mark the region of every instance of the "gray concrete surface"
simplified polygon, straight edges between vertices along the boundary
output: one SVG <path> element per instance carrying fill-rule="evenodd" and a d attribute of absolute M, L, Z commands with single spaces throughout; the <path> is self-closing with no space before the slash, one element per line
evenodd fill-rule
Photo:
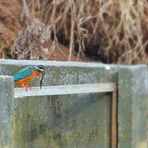
<path fill-rule="evenodd" d="M 110 146 L 109 138 L 110 134 L 110 101 L 111 95 L 110 93 L 102 94 L 94 93 L 96 94 L 87 94 L 56 96 L 32 97 L 16 98 L 14 101 L 13 124 L 13 129 L 14 133 L 13 138 L 13 146 L 16 148 L 42 148 L 46 147 L 55 148 L 109 148 Z M 148 71 L 146 65 L 127 66 L 109 65 L 93 63 L 65 62 L 30 61 L 0 60 L 0 75 L 12 75 L 19 70 L 28 65 L 35 65 L 42 63 L 46 68 L 46 74 L 43 83 L 44 86 L 55 85 L 69 85 L 78 84 L 95 83 L 114 82 L 119 85 L 118 112 L 118 135 L 119 133 L 118 144 L 119 148 L 145 148 L 146 144 L 146 132 L 148 96 Z M 30 84 L 33 86 L 38 87 L 40 82 L 36 79 Z"/>
<path fill-rule="evenodd" d="M 80 147 L 109 148 L 109 135 L 110 121 L 109 117 L 110 111 L 110 101 L 111 94 L 98 94 L 93 94 L 69 95 L 62 96 L 44 97 L 37 97 L 21 98 L 15 99 L 14 118 L 13 128 L 14 130 L 14 144 L 15 148 L 26 147 L 37 147 L 42 148 L 47 146 L 52 147 L 63 148 Z M 105 76 L 105 71 L 103 65 L 99 65 L 98 67 L 95 67 L 96 64 L 92 64 L 71 62 L 69 64 L 65 62 L 40 62 L 40 63 L 44 64 L 46 68 L 46 74 L 43 83 L 44 86 L 53 85 L 62 85 L 94 83 L 104 82 L 108 82 Z M 28 65 L 35 65 L 39 64 L 39 61 L 32 61 L 32 63 L 27 61 L 9 61 L 7 62 L 2 60 L 0 63 L 0 73 L 3 74 L 12 75 L 20 69 Z M 36 80 L 30 85 L 35 86 L 39 86 L 39 82 L 40 81 Z"/>
<path fill-rule="evenodd" d="M 12 126 L 13 113 L 14 103 L 13 88 L 14 90 L 12 77 L 6 76 L 0 76 L 0 148 L 12 148 L 12 144 L 13 130 L 11 126 Z"/>
<path fill-rule="evenodd" d="M 133 67 L 125 67 L 121 69 L 120 70 L 118 76 L 119 95 L 118 102 L 118 112 L 119 132 L 119 148 L 147 148 L 148 145 L 147 140 L 147 125 L 148 121 L 147 117 L 148 113 L 148 75 L 147 66 L 135 66 Z"/>

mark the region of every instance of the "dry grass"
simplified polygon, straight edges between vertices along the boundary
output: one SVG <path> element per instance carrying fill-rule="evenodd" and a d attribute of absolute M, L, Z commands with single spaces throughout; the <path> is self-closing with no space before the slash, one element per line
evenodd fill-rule
<path fill-rule="evenodd" d="M 16 3 L 16 1 L 9 1 L 5 0 L 7 1 L 0 1 L 0 58 L 3 58 L 4 56 L 5 51 L 6 53 L 6 48 L 7 50 L 15 39 L 17 33 L 21 27 L 21 26 L 18 19 L 17 19 L 19 16 L 19 11 L 14 11 L 17 9 L 13 6 L 17 6 Z M 18 8 L 18 10 L 22 9 L 20 8 Z"/>
<path fill-rule="evenodd" d="M 78 51 L 79 53 L 78 55 L 82 53 L 87 53 L 86 49 L 87 45 L 98 45 L 96 49 L 90 48 L 87 50 L 97 50 L 93 56 L 95 56 L 99 59 L 101 55 L 105 58 L 107 63 L 113 61 L 113 62 L 130 64 L 143 63 L 148 63 L 148 51 L 146 51 L 148 47 L 148 0 L 80 0 L 44 0 L 44 3 L 40 0 L 32 0 L 28 1 L 30 10 L 33 17 L 39 17 L 42 21 L 51 26 L 53 33 L 55 41 L 57 41 L 58 35 L 63 34 L 65 39 L 68 43 L 69 51 L 69 60 L 71 60 L 71 57 L 76 48 L 79 47 Z"/>
<path fill-rule="evenodd" d="M 148 63 L 148 0 L 26 0 L 29 8 L 28 7 L 29 13 L 31 18 L 38 18 L 47 25 L 51 26 L 52 34 L 52 38 L 55 44 L 59 42 L 69 48 L 69 55 L 68 59 L 71 60 L 72 55 L 77 52 L 77 57 L 79 60 L 79 56 L 85 54 L 89 56 L 93 57 L 97 60 L 100 60 L 106 63 L 120 63 L 129 64 Z M 52 46 L 51 50 L 54 50 L 55 45 Z M 17 1 L 19 0 L 12 0 Z"/>

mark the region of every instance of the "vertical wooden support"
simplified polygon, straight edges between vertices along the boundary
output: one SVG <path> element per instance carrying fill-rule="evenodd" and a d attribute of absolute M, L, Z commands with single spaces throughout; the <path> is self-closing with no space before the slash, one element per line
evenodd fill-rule
<path fill-rule="evenodd" d="M 13 148 L 12 143 L 13 136 L 12 129 L 12 125 L 13 105 L 14 107 L 13 102 L 14 100 L 13 81 L 12 77 L 8 76 L 0 76 L 0 148 Z"/>
<path fill-rule="evenodd" d="M 111 139 L 110 137 L 111 141 L 111 148 L 117 148 L 117 88 L 115 87 L 113 92 L 112 92 L 111 107 Z"/>

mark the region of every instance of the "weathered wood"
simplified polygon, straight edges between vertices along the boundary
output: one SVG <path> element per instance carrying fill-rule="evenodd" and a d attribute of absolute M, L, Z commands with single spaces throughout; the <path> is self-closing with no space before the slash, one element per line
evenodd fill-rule
<path fill-rule="evenodd" d="M 114 90 L 112 94 L 111 105 L 111 148 L 117 148 L 117 89 L 118 88 L 114 87 Z"/>
<path fill-rule="evenodd" d="M 38 87 L 34 87 L 30 90 L 26 91 L 22 88 L 15 88 L 14 91 L 14 97 L 17 98 L 23 97 L 36 96 L 46 96 L 61 95 L 74 94 L 91 93 L 99 93 L 110 92 L 114 91 L 115 85 L 115 83 L 100 83 L 98 84 L 88 84 L 72 85 L 67 85 L 51 86 L 45 86 L 41 89 Z"/>

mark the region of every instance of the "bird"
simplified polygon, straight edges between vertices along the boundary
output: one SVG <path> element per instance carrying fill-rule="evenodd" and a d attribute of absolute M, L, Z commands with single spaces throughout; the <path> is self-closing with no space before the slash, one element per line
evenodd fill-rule
<path fill-rule="evenodd" d="M 28 89 L 32 89 L 30 88 L 32 87 L 27 84 L 32 81 L 34 78 L 39 77 L 40 79 L 40 90 L 42 86 L 42 81 L 44 77 L 45 73 L 45 69 L 43 65 L 41 63 L 40 65 L 34 66 L 28 66 L 23 69 L 19 71 L 14 75 L 14 79 L 15 85 L 22 87 L 26 89 L 26 92 Z"/>

